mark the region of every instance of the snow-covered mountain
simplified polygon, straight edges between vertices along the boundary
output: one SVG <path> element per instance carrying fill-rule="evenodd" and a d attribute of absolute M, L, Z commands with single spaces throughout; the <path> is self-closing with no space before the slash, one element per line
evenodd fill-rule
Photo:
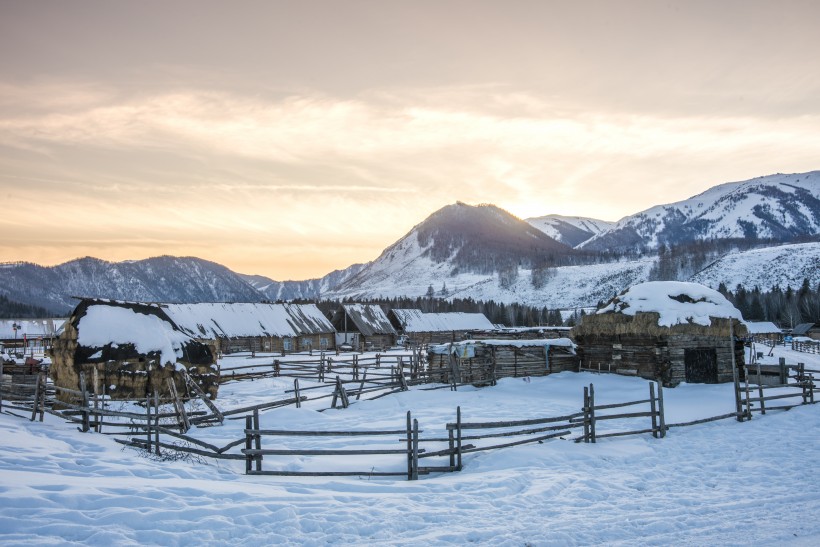
<path fill-rule="evenodd" d="M 367 265 L 363 264 L 354 264 L 347 268 L 334 271 L 321 278 L 302 281 L 276 281 L 264 276 L 239 274 L 241 278 L 271 301 L 283 300 L 288 301 L 296 299 L 315 299 L 330 291 L 361 271 Z"/>
<path fill-rule="evenodd" d="M 45 267 L 29 263 L 13 263 L 0 266 L 0 293 L 15 301 L 38 305 L 59 315 L 64 314 L 73 309 L 77 302 L 72 296 L 96 297 L 140 301 L 182 302 L 257 302 L 266 298 L 235 273 L 221 265 L 197 258 L 162 256 L 144 260 L 113 263 L 89 257 L 78 259 L 53 267 Z"/>
<path fill-rule="evenodd" d="M 654 249 L 661 245 L 673 245 L 701 240 L 741 238 L 749 240 L 772 240 L 783 242 L 820 234 L 820 170 L 807 173 L 770 175 L 745 181 L 721 184 L 687 200 L 665 205 L 659 205 L 620 220 L 612 228 L 585 241 L 579 247 L 592 251 L 614 250 Z"/>
<path fill-rule="evenodd" d="M 577 247 L 587 240 L 612 228 L 616 223 L 590 218 L 565 216 L 552 214 L 544 216 L 524 219 L 530 224 L 552 238 L 572 247 Z"/>
<path fill-rule="evenodd" d="M 457 203 L 440 209 L 383 252 L 377 259 L 367 264 L 356 274 L 323 296 L 330 298 L 338 296 L 377 295 L 391 296 L 425 294 L 432 285 L 439 295 L 448 294 L 450 290 L 445 286 L 454 278 L 460 287 L 500 273 L 512 275 L 520 267 L 536 267 L 573 253 L 571 248 L 553 239 L 524 221 L 493 205 L 470 206 L 463 203 Z"/>

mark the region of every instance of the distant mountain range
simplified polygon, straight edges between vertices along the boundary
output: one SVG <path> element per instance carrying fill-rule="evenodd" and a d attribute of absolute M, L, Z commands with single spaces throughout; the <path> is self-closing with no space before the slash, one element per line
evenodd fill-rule
<path fill-rule="evenodd" d="M 582 242 L 578 247 L 588 250 L 624 251 L 637 248 L 656 249 L 661 245 L 677 245 L 694 241 L 725 239 L 770 240 L 784 242 L 820 234 L 820 170 L 801 174 L 780 174 L 756 178 L 746 181 L 721 184 L 687 200 L 665 205 L 659 205 L 620 220 L 614 226 Z"/>
<path fill-rule="evenodd" d="M 527 222 L 547 235 L 560 242 L 572 247 L 577 247 L 586 241 L 611 229 L 616 223 L 583 217 L 570 217 L 558 215 L 547 215 L 545 216 L 525 219 Z"/>
<path fill-rule="evenodd" d="M 651 253 L 630 261 L 604 262 L 603 254 L 649 252 L 661 246 L 680 245 L 698 241 L 743 240 L 747 247 L 756 241 L 769 246 L 792 242 L 808 243 L 775 247 L 779 250 L 725 250 L 690 262 L 686 268 L 663 269 L 663 273 L 710 284 L 760 281 L 761 288 L 773 283 L 798 285 L 804 276 L 820 283 L 820 243 L 810 243 L 820 240 L 820 172 L 768 176 L 741 182 L 722 184 L 687 200 L 648 209 L 614 223 L 587 218 L 552 215 L 522 220 L 493 205 L 470 206 L 460 202 L 438 210 L 368 264 L 356 264 L 318 279 L 280 282 L 261 276 L 236 274 L 224 266 L 198 258 L 165 256 L 143 260 L 114 263 L 87 257 L 50 268 L 28 263 L 0 264 L 0 294 L 10 301 L 44 308 L 57 315 L 65 315 L 76 303 L 71 296 L 87 296 L 142 301 L 187 302 L 253 302 L 263 300 L 421 296 L 433 291 L 436 296 L 514 301 L 553 308 L 591 305 L 633 284 L 658 275 L 657 257 Z M 744 264 L 741 270 L 731 265 Z"/>

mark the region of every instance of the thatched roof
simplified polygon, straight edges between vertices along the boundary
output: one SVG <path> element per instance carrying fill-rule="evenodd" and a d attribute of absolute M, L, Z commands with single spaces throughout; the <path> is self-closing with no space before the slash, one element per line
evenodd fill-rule
<path fill-rule="evenodd" d="M 213 356 L 208 347 L 198 342 L 179 329 L 160 307 L 155 305 L 91 299 L 85 299 L 80 302 L 69 320 L 76 337 L 75 362 L 82 363 L 117 361 L 143 357 L 156 360 L 162 365 L 180 362 L 207 365 L 213 363 Z M 67 330 L 62 336 L 69 335 Z"/>
<path fill-rule="evenodd" d="M 574 328 L 575 335 L 596 334 L 642 334 L 652 336 L 661 336 L 670 332 L 719 336 L 728 336 L 731 322 L 733 334 L 745 335 L 747 331 L 740 312 L 719 292 L 702 285 L 694 283 L 666 281 L 641 283 L 628 289 L 595 314 L 584 316 L 579 326 Z"/>

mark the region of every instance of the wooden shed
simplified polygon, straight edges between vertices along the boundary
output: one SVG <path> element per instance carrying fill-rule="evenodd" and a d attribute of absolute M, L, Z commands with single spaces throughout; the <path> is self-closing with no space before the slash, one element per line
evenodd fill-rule
<path fill-rule="evenodd" d="M 218 355 L 241 352 L 264 352 L 289 353 L 313 350 L 335 350 L 335 333 L 332 325 L 315 304 L 227 303 L 196 303 L 192 304 L 162 304 L 162 308 L 181 330 L 192 337 L 211 346 Z"/>
<path fill-rule="evenodd" d="M 542 376 L 558 372 L 578 370 L 578 359 L 573 342 L 567 338 L 556 339 L 524 340 L 495 340 L 465 341 L 449 344 L 432 345 L 428 351 L 428 371 L 432 381 L 448 383 L 453 372 L 459 376 L 457 381 L 484 385 L 495 379 L 511 377 Z"/>
<path fill-rule="evenodd" d="M 380 306 L 375 304 L 356 304 L 343 304 L 335 313 L 332 320 L 332 324 L 343 341 L 358 350 L 373 349 L 387 349 L 396 343 L 397 332 Z"/>
<path fill-rule="evenodd" d="M 810 338 L 814 340 L 820 340 L 820 323 L 805 323 L 795 326 L 792 330 L 791 335 L 796 337 L 797 336 L 806 337 Z"/>
<path fill-rule="evenodd" d="M 459 341 L 469 338 L 469 333 L 473 331 L 493 330 L 494 326 L 484 314 L 480 313 L 451 312 L 445 313 L 425 313 L 417 309 L 392 309 L 388 315 L 392 324 L 400 334 L 406 336 L 409 342 L 415 345 L 436 344 Z"/>
<path fill-rule="evenodd" d="M 640 284 L 630 288 L 596 313 L 583 316 L 581 324 L 573 328 L 573 338 L 577 344 L 582 369 L 638 376 L 662 382 L 666 386 L 675 386 L 682 382 L 699 383 L 719 383 L 733 381 L 733 363 L 742 379 L 744 361 L 743 338 L 747 333 L 741 314 L 725 297 L 713 289 L 694 283 L 658 281 Z"/>
<path fill-rule="evenodd" d="M 180 330 L 159 305 L 95 299 L 82 299 L 66 323 L 62 333 L 54 342 L 51 352 L 52 363 L 49 372 L 56 386 L 76 390 L 80 388 L 80 373 L 84 371 L 88 389 L 115 399 L 143 398 L 152 394 L 155 388 L 162 395 L 169 395 L 168 379 L 172 379 L 179 394 L 188 391 L 182 370 L 212 399 L 217 395 L 219 374 L 214 355 L 208 346 L 198 342 Z M 58 398 L 67 402 L 68 397 L 58 391 Z M 92 385 L 95 368 L 98 385 Z"/>

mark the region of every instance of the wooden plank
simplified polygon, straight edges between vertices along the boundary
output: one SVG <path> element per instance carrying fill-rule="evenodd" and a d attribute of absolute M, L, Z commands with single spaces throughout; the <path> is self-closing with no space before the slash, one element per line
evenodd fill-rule
<path fill-rule="evenodd" d="M 289 436 L 314 436 L 318 437 L 331 436 L 368 436 L 391 435 L 397 435 L 406 433 L 406 430 L 379 430 L 345 431 L 313 431 L 285 430 L 252 429 L 245 430 L 245 434 L 260 435 Z"/>
<path fill-rule="evenodd" d="M 462 447 L 461 453 L 469 453 L 510 447 L 530 443 L 556 438 L 566 435 L 569 435 L 572 431 L 566 430 L 552 434 L 514 442 L 484 447 L 466 448 Z"/>
<path fill-rule="evenodd" d="M 257 449 L 243 449 L 241 452 L 246 455 L 257 456 L 275 455 L 288 456 L 294 455 L 313 456 L 335 456 L 358 455 L 376 455 L 407 454 L 407 449 Z M 419 449 L 419 453 L 424 452 L 424 449 Z"/>

